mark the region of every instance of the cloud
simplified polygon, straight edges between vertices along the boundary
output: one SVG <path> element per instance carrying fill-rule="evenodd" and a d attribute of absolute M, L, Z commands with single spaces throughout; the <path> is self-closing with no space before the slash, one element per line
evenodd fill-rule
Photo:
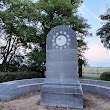
<path fill-rule="evenodd" d="M 82 5 L 79 9 L 79 13 L 80 13 L 86 16 L 90 16 L 97 20 L 97 21 L 102 22 L 102 20 L 94 13 L 88 8 L 84 5 Z"/>
<path fill-rule="evenodd" d="M 87 60 L 89 65 L 93 67 L 110 67 L 110 50 L 108 50 L 105 48 L 104 48 L 102 44 L 96 43 L 98 44 L 93 44 L 88 46 L 91 47 L 88 51 L 85 51 L 87 52 L 83 55 L 85 56 Z"/>
<path fill-rule="evenodd" d="M 85 57 L 91 61 L 102 61 L 109 60 L 110 62 L 110 50 L 108 50 L 101 45 L 95 44 L 90 46 L 92 47 L 87 51 L 86 52 L 84 55 L 85 55 Z"/>
<path fill-rule="evenodd" d="M 89 49 L 84 55 L 86 58 L 87 60 L 88 58 L 88 64 L 91 66 L 104 66 L 102 67 L 110 66 L 110 50 L 107 50 L 107 49 L 102 46 L 104 45 L 100 42 L 100 38 L 95 35 L 97 34 L 95 34 L 100 27 L 101 27 L 104 22 L 99 18 L 99 16 L 102 12 L 102 15 L 104 11 L 105 13 L 104 7 L 105 5 L 101 2 L 103 1 L 100 1 L 98 2 L 102 4 L 97 6 L 96 4 L 93 5 L 92 3 L 94 2 L 89 1 L 91 2 L 85 2 L 85 4 L 82 4 L 80 8 L 79 6 L 78 12 L 79 10 L 79 14 L 80 14 L 85 18 L 87 19 L 89 24 L 90 24 L 92 28 L 88 31 L 91 32 L 93 35 L 93 37 L 86 37 L 85 40 L 87 43 L 87 45 Z M 89 6 L 90 4 L 90 8 Z"/>

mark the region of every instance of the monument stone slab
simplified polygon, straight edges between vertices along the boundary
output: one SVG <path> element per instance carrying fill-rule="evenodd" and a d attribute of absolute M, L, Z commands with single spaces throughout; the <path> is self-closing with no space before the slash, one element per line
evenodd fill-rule
<path fill-rule="evenodd" d="M 61 25 L 59 26 L 57 26 L 50 31 L 47 37 L 46 46 L 46 78 L 42 87 L 41 92 L 41 105 L 55 106 L 64 107 L 79 108 L 83 108 L 83 94 L 81 85 L 78 79 L 78 66 L 77 47 L 77 41 L 75 32 L 69 26 Z"/>

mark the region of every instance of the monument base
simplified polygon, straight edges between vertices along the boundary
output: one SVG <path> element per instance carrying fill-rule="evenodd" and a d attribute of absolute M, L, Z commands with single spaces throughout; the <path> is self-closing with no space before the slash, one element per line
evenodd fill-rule
<path fill-rule="evenodd" d="M 41 103 L 39 104 L 43 105 L 54 106 L 64 107 L 77 108 L 83 108 L 83 95 L 82 88 L 80 84 L 80 83 L 78 84 L 45 84 L 42 86 L 41 95 Z"/>

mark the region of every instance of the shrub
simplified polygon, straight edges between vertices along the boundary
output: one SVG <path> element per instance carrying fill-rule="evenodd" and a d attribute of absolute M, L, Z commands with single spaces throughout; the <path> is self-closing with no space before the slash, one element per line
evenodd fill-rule
<path fill-rule="evenodd" d="M 105 72 L 101 74 L 100 78 L 101 80 L 110 81 L 110 72 Z"/>
<path fill-rule="evenodd" d="M 38 78 L 42 78 L 43 77 L 41 73 L 35 72 L 0 72 L 0 83 L 3 82 L 17 80 L 25 79 Z"/>

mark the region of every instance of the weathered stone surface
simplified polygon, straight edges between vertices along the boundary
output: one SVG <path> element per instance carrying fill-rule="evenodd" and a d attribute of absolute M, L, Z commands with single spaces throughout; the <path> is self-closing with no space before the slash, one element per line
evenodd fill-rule
<path fill-rule="evenodd" d="M 36 91 L 41 91 L 42 85 L 44 84 L 44 80 L 46 79 L 40 78 L 34 78 L 36 79 L 32 79 L 18 80 L 9 82 L 1 83 L 0 84 L 0 101 L 6 101 L 14 99 L 22 95 L 26 95 L 24 94 Z M 91 84 L 91 81 L 88 79 L 89 80 L 85 79 L 87 80 L 83 79 L 83 81 L 81 78 L 80 82 L 82 86 L 84 92 L 88 92 L 102 95 L 103 96 L 110 98 L 110 82 L 108 81 L 95 80 L 94 79 Z M 24 90 L 24 87 L 28 87 L 27 91 L 26 92 L 22 91 Z M 74 91 L 72 87 L 70 90 L 68 90 L 71 94 L 71 91 Z M 56 90 L 61 90 L 61 88 L 60 88 Z M 66 88 L 65 92 L 67 90 Z M 78 85 L 77 83 L 76 85 Z M 94 84 L 93 82 L 94 81 Z M 76 89 L 75 90 L 76 92 Z"/>
<path fill-rule="evenodd" d="M 79 108 L 83 108 L 83 97 L 82 88 L 78 80 L 78 70 L 77 72 L 78 67 L 77 48 L 77 44 L 76 35 L 74 31 L 70 28 L 68 26 L 62 25 L 54 28 L 50 31 L 47 37 L 47 43 L 46 48 L 47 46 L 46 53 L 46 79 L 43 86 L 42 85 L 41 94 L 41 105 L 57 106 L 66 107 Z"/>
<path fill-rule="evenodd" d="M 21 80 L 11 81 L 3 83 L 0 83 L 0 101 L 8 101 L 14 99 L 18 97 L 26 94 L 27 93 L 38 91 L 40 91 L 44 81 L 44 79 L 40 78 L 36 78 L 34 79 L 29 79 Z"/>
<path fill-rule="evenodd" d="M 88 92 L 97 94 L 105 96 L 110 98 L 110 93 L 109 95 L 110 91 L 110 82 L 108 81 L 97 80 L 93 80 L 87 79 L 89 80 L 85 79 L 87 80 L 84 79 L 82 80 L 80 80 L 80 81 L 82 85 L 82 87 L 84 92 Z"/>

